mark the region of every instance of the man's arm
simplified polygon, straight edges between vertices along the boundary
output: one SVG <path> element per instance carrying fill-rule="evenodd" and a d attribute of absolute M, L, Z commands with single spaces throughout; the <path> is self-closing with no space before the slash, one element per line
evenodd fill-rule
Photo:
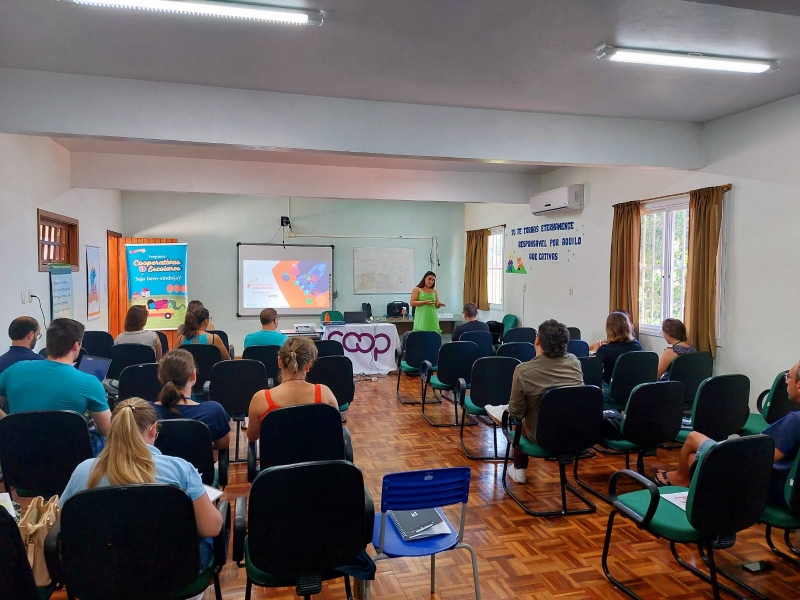
<path fill-rule="evenodd" d="M 96 412 L 90 412 L 91 415 L 97 428 L 103 436 L 107 436 L 110 428 L 111 420 L 111 412 L 108 408 L 104 411 Z"/>
<path fill-rule="evenodd" d="M 520 419 L 524 418 L 527 408 L 527 404 L 522 387 L 521 377 L 519 375 L 517 369 L 515 371 L 512 383 L 511 395 L 509 399 L 508 410 L 510 415 L 515 418 Z"/>

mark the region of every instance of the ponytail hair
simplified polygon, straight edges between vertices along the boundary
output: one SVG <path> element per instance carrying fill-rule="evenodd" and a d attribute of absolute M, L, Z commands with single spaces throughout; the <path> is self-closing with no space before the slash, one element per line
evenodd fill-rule
<path fill-rule="evenodd" d="M 284 369 L 292 373 L 299 373 L 317 358 L 317 349 L 313 342 L 306 337 L 298 336 L 294 336 L 289 338 L 280 349 L 278 354 Z"/>
<path fill-rule="evenodd" d="M 209 311 L 204 308 L 200 308 L 193 311 L 187 311 L 185 318 L 183 334 L 185 339 L 192 339 L 198 334 L 200 327 L 205 321 L 209 319 Z"/>
<path fill-rule="evenodd" d="M 182 400 L 187 399 L 181 390 L 185 388 L 196 368 L 193 357 L 187 350 L 176 349 L 166 353 L 159 364 L 158 377 L 163 386 L 157 401 L 171 413 L 179 416 L 180 413 L 176 406 Z"/>
<path fill-rule="evenodd" d="M 156 469 L 152 456 L 143 437 L 144 431 L 157 421 L 155 411 L 150 403 L 140 398 L 132 398 L 118 403 L 113 412 L 105 447 L 98 456 L 91 470 L 87 485 L 89 489 L 97 487 L 102 479 L 107 476 L 109 484 L 113 486 L 140 483 L 152 483 L 156 481 Z"/>

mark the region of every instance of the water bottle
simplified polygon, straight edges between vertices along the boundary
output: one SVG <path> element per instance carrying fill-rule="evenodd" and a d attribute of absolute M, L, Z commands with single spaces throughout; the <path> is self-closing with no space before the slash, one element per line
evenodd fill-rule
<path fill-rule="evenodd" d="M 404 321 L 406 318 L 406 314 L 407 312 L 405 307 L 403 307 L 401 311 L 401 317 Z"/>

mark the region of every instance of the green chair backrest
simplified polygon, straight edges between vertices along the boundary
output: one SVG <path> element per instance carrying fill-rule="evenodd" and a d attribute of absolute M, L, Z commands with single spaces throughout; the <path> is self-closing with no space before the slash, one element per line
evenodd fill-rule
<path fill-rule="evenodd" d="M 325 314 L 329 315 L 329 321 L 344 321 L 344 317 L 342 313 L 338 311 L 334 310 L 330 310 L 328 311 L 323 311 L 320 315 L 320 322 L 325 322 Z"/>
<path fill-rule="evenodd" d="M 508 330 L 517 326 L 518 320 L 517 316 L 512 314 L 506 314 L 503 318 L 502 322 L 503 326 L 503 336 L 508 332 Z"/>
<path fill-rule="evenodd" d="M 763 403 L 761 413 L 768 424 L 772 424 L 789 413 L 800 410 L 800 403 L 796 402 L 789 398 L 785 376 L 787 372 L 783 371 L 777 375 Z"/>

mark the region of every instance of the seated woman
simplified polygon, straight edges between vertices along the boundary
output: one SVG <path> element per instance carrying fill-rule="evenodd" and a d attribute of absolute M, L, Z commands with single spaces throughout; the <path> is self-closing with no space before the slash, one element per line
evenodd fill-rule
<path fill-rule="evenodd" d="M 187 312 L 185 319 L 183 332 L 178 338 L 179 345 L 196 344 L 206 344 L 215 345 L 220 351 L 223 360 L 230 360 L 230 355 L 221 338 L 213 333 L 209 333 L 210 317 L 207 309 L 202 308 L 192 312 Z"/>
<path fill-rule="evenodd" d="M 205 307 L 202 302 L 198 300 L 193 300 L 188 303 L 187 308 L 187 312 L 194 312 Z M 213 324 L 210 321 L 206 329 L 208 331 L 213 331 L 215 328 Z M 179 335 L 183 334 L 184 325 L 181 323 L 178 327 L 178 333 Z"/>
<path fill-rule="evenodd" d="M 212 538 L 220 532 L 223 518 L 209 499 L 198 473 L 191 464 L 180 458 L 162 455 L 153 445 L 158 433 L 155 411 L 150 403 L 140 398 L 132 398 L 120 402 L 114 409 L 105 447 L 97 458 L 85 460 L 76 467 L 59 501 L 62 508 L 76 492 L 99 487 L 146 483 L 164 483 L 176 485 L 185 491 L 193 502 L 198 535 L 200 539 L 200 571 L 207 567 L 213 556 Z"/>
<path fill-rule="evenodd" d="M 281 383 L 270 390 L 263 390 L 256 393 L 251 400 L 249 408 L 249 424 L 246 435 L 250 441 L 258 441 L 260 434 L 260 423 L 269 412 L 279 408 L 303 404 L 326 403 L 338 409 L 338 404 L 332 392 L 327 386 L 319 384 L 311 384 L 305 381 L 305 377 L 317 355 L 317 349 L 311 340 L 305 337 L 290 337 L 283 345 L 278 354 L 278 364 L 281 370 Z"/>
<path fill-rule="evenodd" d="M 162 349 L 159 337 L 155 331 L 144 330 L 148 317 L 148 309 L 143 305 L 136 305 L 130 307 L 127 312 L 124 324 L 124 331 L 118 335 L 114 341 L 114 345 L 123 344 L 140 344 L 152 347 L 154 351 L 156 361 L 161 360 L 162 354 Z"/>
<path fill-rule="evenodd" d="M 615 311 L 608 315 L 606 323 L 607 338 L 590 346 L 590 350 L 596 351 L 596 356 L 603 362 L 603 386 L 604 396 L 607 396 L 608 388 L 615 365 L 619 356 L 628 352 L 642 350 L 642 346 L 635 338 L 633 332 L 633 326 L 629 319 L 623 313 Z"/>
<path fill-rule="evenodd" d="M 191 354 L 185 350 L 175 349 L 166 354 L 160 364 L 158 374 L 159 380 L 164 386 L 154 406 L 158 419 L 185 418 L 201 421 L 209 428 L 214 448 L 219 450 L 228 448 L 230 441 L 230 418 L 223 407 L 218 402 L 208 401 L 200 404 L 191 400 L 192 388 L 197 379 L 195 363 Z"/>
<path fill-rule="evenodd" d="M 669 318 L 662 322 L 662 333 L 664 338 L 670 346 L 664 350 L 659 360 L 658 369 L 658 379 L 665 381 L 669 380 L 669 370 L 672 363 L 678 356 L 697 352 L 694 346 L 687 342 L 687 334 L 685 325 L 679 319 Z"/>

